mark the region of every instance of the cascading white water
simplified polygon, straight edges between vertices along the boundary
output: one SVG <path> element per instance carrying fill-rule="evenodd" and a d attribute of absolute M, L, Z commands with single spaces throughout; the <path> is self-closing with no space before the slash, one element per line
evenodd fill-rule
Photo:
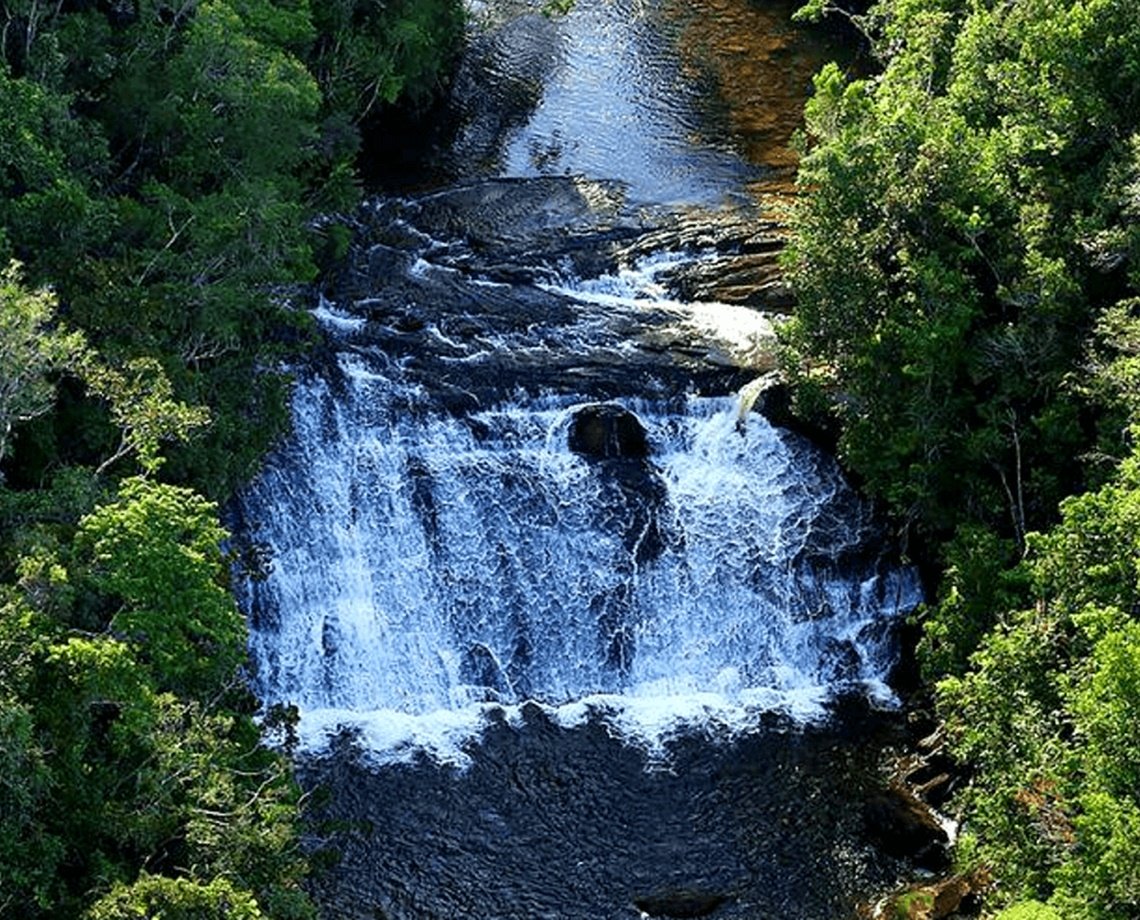
<path fill-rule="evenodd" d="M 889 623 L 918 600 L 915 579 L 867 550 L 875 531 L 829 459 L 741 407 L 739 398 L 700 398 L 626 405 L 647 429 L 648 460 L 601 460 L 580 456 L 567 447 L 567 432 L 581 397 L 518 398 L 461 419 L 439 412 L 385 360 L 341 353 L 339 381 L 312 378 L 299 385 L 294 400 L 295 434 L 242 501 L 246 534 L 266 549 L 272 566 L 266 578 L 246 583 L 259 690 L 264 701 L 298 706 L 303 744 L 318 747 L 343 726 L 356 728 L 379 758 L 400 757 L 420 748 L 453 759 L 487 710 L 534 700 L 573 720 L 599 708 L 624 733 L 651 739 L 700 719 L 744 727 L 775 707 L 809 719 L 833 690 L 858 686 L 887 699 L 884 681 L 894 653 Z"/>

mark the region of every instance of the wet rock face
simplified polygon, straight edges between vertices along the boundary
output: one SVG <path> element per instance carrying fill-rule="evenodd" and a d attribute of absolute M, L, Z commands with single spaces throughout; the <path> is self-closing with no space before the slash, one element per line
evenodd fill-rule
<path fill-rule="evenodd" d="M 766 418 L 773 425 L 795 432 L 829 452 L 835 452 L 839 431 L 825 422 L 806 419 L 796 414 L 793 404 L 793 394 L 792 389 L 779 371 L 770 371 L 749 385 L 752 409 Z"/>
<path fill-rule="evenodd" d="M 601 529 L 620 528 L 623 543 L 633 563 L 640 565 L 656 559 L 675 538 L 667 522 L 669 514 L 667 489 L 658 471 L 648 460 L 650 452 L 645 427 L 633 412 L 614 404 L 589 404 L 574 412 L 567 435 L 569 449 L 598 463 L 597 474 L 603 478 L 602 497 L 595 515 Z M 600 606 L 608 610 L 614 605 L 608 597 Z M 619 658 L 624 660 L 629 656 L 624 652 Z"/>
<path fill-rule="evenodd" d="M 868 798 L 862 811 L 868 834 L 885 852 L 893 856 L 913 858 L 918 866 L 933 870 L 944 869 L 949 863 L 948 836 L 929 807 L 908 787 L 898 782 L 892 782 L 889 787 Z"/>
<path fill-rule="evenodd" d="M 872 920 L 947 920 L 952 917 L 975 916 L 979 913 L 981 896 L 991 887 L 991 880 L 983 868 L 970 875 L 955 875 L 938 879 L 927 883 L 912 884 L 878 903 L 870 914 Z"/>
<path fill-rule="evenodd" d="M 622 256 L 628 258 L 651 253 L 655 248 L 662 247 L 715 252 L 715 258 L 680 264 L 666 276 L 668 287 L 679 299 L 744 305 L 777 314 L 789 313 L 794 305 L 794 299 L 782 276 L 779 259 L 785 240 L 785 229 L 773 219 L 749 213 L 720 212 L 714 216 L 700 210 L 679 214 L 671 221 L 631 240 L 621 247 Z"/>
<path fill-rule="evenodd" d="M 667 490 L 659 473 L 648 460 L 649 446 L 645 427 L 633 412 L 615 404 L 591 404 L 579 408 L 574 414 L 567 432 L 568 448 L 596 463 L 595 472 L 601 479 L 600 500 L 592 515 L 599 530 L 617 530 L 629 555 L 627 564 L 640 566 L 656 560 L 677 537 L 668 523 L 670 513 Z M 600 652 L 610 666 L 621 673 L 627 673 L 636 652 L 636 606 L 627 581 L 593 598 L 589 606 L 599 625 Z"/>
<path fill-rule="evenodd" d="M 324 329 L 331 345 L 322 355 L 347 354 L 357 363 L 399 366 L 404 377 L 444 409 L 460 415 L 493 404 L 512 391 L 570 393 L 601 401 L 630 397 L 670 397 L 678 393 L 719 394 L 733 392 L 775 364 L 774 332 L 763 314 L 741 305 L 734 321 L 747 320 L 749 332 L 741 341 L 736 324 L 719 331 L 676 300 L 685 284 L 684 266 L 704 256 L 684 257 L 693 247 L 724 236 L 724 245 L 731 250 L 738 217 L 723 221 L 710 214 L 701 238 L 693 237 L 693 217 L 628 207 L 619 184 L 569 177 L 477 180 L 418 197 L 382 199 L 363 208 L 352 223 L 357 239 L 341 271 L 326 280 L 322 294 L 351 321 Z M 660 274 L 659 300 L 579 297 L 573 283 L 616 274 L 661 249 L 681 256 Z M 318 371 L 329 380 L 337 375 L 335 366 Z"/>
<path fill-rule="evenodd" d="M 622 458 L 640 459 L 648 456 L 649 450 L 644 427 L 635 414 L 618 405 L 606 404 L 595 404 L 580 408 L 575 413 L 568 432 L 568 445 L 572 451 L 590 457 L 607 459 Z"/>

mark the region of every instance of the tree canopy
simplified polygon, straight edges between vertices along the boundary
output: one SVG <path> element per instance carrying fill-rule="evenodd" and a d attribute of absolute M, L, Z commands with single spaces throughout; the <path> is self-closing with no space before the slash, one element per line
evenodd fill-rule
<path fill-rule="evenodd" d="M 787 363 L 801 412 L 836 418 L 842 458 L 894 515 L 915 556 L 938 568 L 936 599 L 922 614 L 922 662 L 955 753 L 968 765 L 971 781 L 955 802 L 964 826 L 958 857 L 965 867 L 987 866 L 999 881 L 997 900 L 1021 901 L 1001 917 L 1127 918 L 1140 913 L 1140 724 L 1140 605 L 1137 533 L 1140 490 L 1138 341 L 1140 296 L 1140 6 L 1127 0 L 881 0 L 853 17 L 873 42 L 877 72 L 852 79 L 830 65 L 815 80 L 787 267 L 798 297 L 797 313 L 784 330 Z M 830 6 L 814 2 L 804 15 L 824 15 Z"/>
<path fill-rule="evenodd" d="M 1033 0 L 1011 4 L 948 1 L 879 3 L 866 16 L 885 66 L 874 78 L 847 80 L 833 64 L 820 74 L 807 113 L 808 149 L 799 176 L 808 196 L 797 211 L 787 265 L 799 302 L 786 336 L 805 409 L 827 404 L 842 418 L 841 453 L 849 463 L 917 535 L 944 538 L 962 524 L 982 521 L 1022 541 L 1027 529 L 1051 520 L 1059 499 L 1081 485 L 1087 475 L 1075 462 L 1102 410 L 1081 399 L 1078 383 L 1093 328 L 1105 310 L 1134 296 L 1130 272 L 1140 239 L 1135 226 L 1140 83 L 1121 77 L 1140 66 L 1140 9 L 1126 0 L 1085 2 Z M 1103 446 L 1118 456 L 1120 418 Z"/>
<path fill-rule="evenodd" d="M 343 241 L 323 231 L 313 215 L 354 204 L 360 188 L 355 161 L 363 132 L 376 129 L 396 100 L 420 104 L 440 87 L 463 31 L 462 6 L 457 0 L 337 0 L 137 0 L 131 3 L 5 1 L 0 6 L 0 916 L 16 918 L 312 918 L 314 910 L 300 886 L 308 867 L 297 836 L 301 798 L 284 756 L 265 747 L 253 717 L 258 705 L 245 688 L 246 632 L 232 595 L 217 504 L 249 474 L 287 418 L 282 363 L 310 341 L 309 319 L 289 301 Z"/>
<path fill-rule="evenodd" d="M 282 378 L 268 372 L 309 335 L 307 315 L 289 306 L 289 289 L 314 278 L 318 262 L 340 243 L 323 237 L 313 214 L 352 205 L 358 193 L 354 162 L 362 130 L 374 129 L 386 105 L 403 98 L 423 99 L 439 88 L 462 32 L 461 5 L 454 0 L 350 1 L 314 5 L 305 0 L 196 0 L 123 4 L 45 4 L 13 0 L 0 10 L 0 264 L 19 258 L 30 290 L 50 285 L 66 319 L 112 367 L 143 359 L 159 361 L 178 401 L 209 406 L 214 423 L 170 456 L 171 472 L 221 498 L 246 476 L 285 421 Z M 116 433 L 71 390 L 63 390 L 64 411 L 83 415 L 85 439 L 62 438 L 49 418 L 27 429 L 8 461 L 13 477 L 30 481 L 46 463 L 90 463 Z"/>

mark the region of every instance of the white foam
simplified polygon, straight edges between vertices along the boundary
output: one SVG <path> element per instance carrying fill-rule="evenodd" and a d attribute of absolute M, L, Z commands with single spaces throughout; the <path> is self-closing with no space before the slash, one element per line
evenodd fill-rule
<path fill-rule="evenodd" d="M 619 268 L 618 272 L 587 279 L 566 275 L 558 283 L 538 285 L 544 289 L 598 305 L 631 308 L 650 308 L 677 317 L 673 335 L 680 340 L 699 342 L 706 348 L 720 348 L 734 365 L 742 367 L 771 366 L 777 340 L 771 316 L 752 308 L 714 301 L 682 301 L 672 297 L 660 276 L 677 267 L 694 261 L 714 259 L 715 253 L 662 252 L 642 258 L 632 265 Z M 666 326 L 658 335 L 668 335 Z"/>
<path fill-rule="evenodd" d="M 360 710 L 329 708 L 300 711 L 297 731 L 300 749 L 311 754 L 327 753 L 346 734 L 363 757 L 376 764 L 412 763 L 422 757 L 461 769 L 471 764 L 471 751 L 492 721 L 504 721 L 518 729 L 525 727 L 527 707 L 534 707 L 561 728 L 574 729 L 592 720 L 604 725 L 614 736 L 645 751 L 652 763 L 668 762 L 670 742 L 691 732 L 726 740 L 753 731 L 774 713 L 802 726 L 826 720 L 831 692 L 828 687 L 817 686 L 786 690 L 771 688 L 746 688 L 728 695 L 711 691 L 661 696 L 655 687 L 638 688 L 627 694 L 594 694 L 557 706 L 528 701 L 521 704 L 482 703 L 412 715 L 393 709 Z M 889 707 L 895 697 L 872 702 Z"/>
<path fill-rule="evenodd" d="M 367 322 L 365 318 L 348 313 L 321 295 L 318 306 L 312 310 L 313 316 L 325 327 L 347 332 L 356 332 L 361 330 L 366 326 Z"/>
<path fill-rule="evenodd" d="M 244 585 L 260 693 L 265 702 L 298 706 L 304 747 L 321 750 L 341 726 L 354 727 L 377 759 L 405 759 L 419 753 L 457 764 L 492 709 L 516 719 L 525 700 L 538 700 L 560 724 L 573 724 L 592 713 L 622 737 L 658 752 L 680 731 L 736 734 L 774 710 L 802 722 L 822 718 L 829 695 L 859 688 L 880 704 L 892 700 L 884 679 L 895 656 L 888 623 L 920 599 L 914 575 L 874 561 L 839 572 L 828 563 L 876 536 L 830 462 L 793 446 L 756 415 L 741 416 L 739 400 L 692 398 L 682 407 L 629 402 L 649 432 L 656 498 L 626 491 L 602 468 L 569 451 L 565 431 L 579 404 L 564 397 L 519 400 L 479 412 L 470 420 L 410 413 L 398 370 L 342 355 L 349 387 L 336 393 L 319 380 L 300 385 L 295 396 L 295 435 L 291 449 L 275 456 L 244 502 L 252 538 L 272 549 L 270 577 Z"/>

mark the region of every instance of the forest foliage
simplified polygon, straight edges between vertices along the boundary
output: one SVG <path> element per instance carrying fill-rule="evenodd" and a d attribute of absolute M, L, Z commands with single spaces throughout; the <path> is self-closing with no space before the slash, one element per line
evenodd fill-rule
<path fill-rule="evenodd" d="M 379 130 L 391 103 L 421 105 L 439 89 L 464 30 L 461 5 L 453 0 L 67 0 L 3 0 L 0 4 L 0 916 L 16 918 L 307 918 L 314 912 L 300 885 L 307 868 L 297 835 L 300 797 L 284 759 L 263 746 L 245 679 L 246 629 L 232 597 L 217 503 L 246 478 L 286 421 L 284 365 L 311 337 L 307 317 L 288 300 L 345 243 L 314 215 L 353 205 L 359 193 L 356 158 L 366 132 Z"/>
<path fill-rule="evenodd" d="M 863 12 L 845 11 L 870 38 L 879 65 L 871 76 L 847 76 L 831 65 L 816 77 L 787 267 L 798 297 L 798 312 L 785 331 L 786 356 L 801 412 L 837 420 L 841 457 L 891 512 L 914 556 L 936 571 L 937 597 L 923 612 L 922 664 L 952 744 L 972 778 L 956 801 L 964 828 L 958 856 L 965 865 L 986 865 L 999 881 L 993 902 L 1022 902 L 1008 915 L 1119 918 L 1140 916 L 1140 324 L 1140 6 L 1129 0 L 879 0 Z M 815 1 L 803 15 L 826 14 L 829 4 Z"/>

